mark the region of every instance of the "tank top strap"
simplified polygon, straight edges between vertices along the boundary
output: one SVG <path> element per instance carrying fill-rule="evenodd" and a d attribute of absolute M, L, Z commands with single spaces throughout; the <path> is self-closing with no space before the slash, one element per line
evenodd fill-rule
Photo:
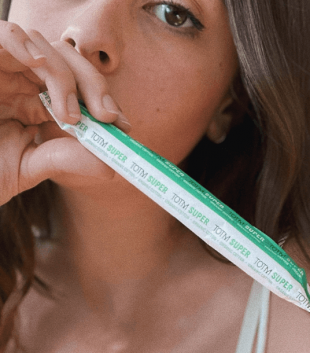
<path fill-rule="evenodd" d="M 236 353 L 252 353 L 255 337 L 257 337 L 256 353 L 264 353 L 266 344 L 267 336 L 267 332 L 269 309 L 270 291 L 259 283 L 254 280 L 251 290 L 243 320 L 238 342 L 237 346 Z"/>

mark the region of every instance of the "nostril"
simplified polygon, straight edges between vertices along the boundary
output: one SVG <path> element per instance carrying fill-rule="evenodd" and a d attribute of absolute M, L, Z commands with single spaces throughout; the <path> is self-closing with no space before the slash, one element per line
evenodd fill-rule
<path fill-rule="evenodd" d="M 76 46 L 76 45 L 75 41 L 71 38 L 69 38 L 65 41 L 74 47 Z"/>
<path fill-rule="evenodd" d="M 101 62 L 105 63 L 109 61 L 109 57 L 107 53 L 102 51 L 101 50 L 99 54 L 100 60 Z"/>

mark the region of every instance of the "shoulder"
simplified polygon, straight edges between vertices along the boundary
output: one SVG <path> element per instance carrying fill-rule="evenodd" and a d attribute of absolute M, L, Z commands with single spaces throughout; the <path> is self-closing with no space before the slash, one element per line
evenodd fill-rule
<path fill-rule="evenodd" d="M 291 352 L 306 353 L 310 352 L 310 313 L 285 300 L 271 294 L 270 312 L 269 329 L 267 349 L 267 353 L 287 353 Z M 285 244 L 284 249 L 293 259 L 299 267 L 305 269 L 307 275 L 308 283 L 310 276 L 310 264 L 300 247 L 295 239 L 291 239 Z M 309 250 L 306 251 L 310 254 Z"/>
<path fill-rule="evenodd" d="M 310 351 L 310 337 L 309 333 L 310 329 L 310 314 L 304 310 L 287 301 L 276 296 L 272 295 L 271 297 L 269 326 L 268 335 L 267 348 L 266 352 L 271 353 L 292 353 L 290 352 L 307 353 Z"/>

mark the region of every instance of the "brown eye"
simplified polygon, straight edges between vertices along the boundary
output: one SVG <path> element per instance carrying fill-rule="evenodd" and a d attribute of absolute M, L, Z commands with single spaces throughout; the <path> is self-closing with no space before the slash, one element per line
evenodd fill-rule
<path fill-rule="evenodd" d="M 177 27 L 190 29 L 191 28 L 195 28 L 200 31 L 204 29 L 204 27 L 201 23 L 192 13 L 189 9 L 187 9 L 180 5 L 175 4 L 170 0 L 169 3 L 165 2 L 157 4 L 149 4 L 144 6 L 144 9 L 149 12 L 156 16 L 158 19 L 172 27 Z"/>
<path fill-rule="evenodd" d="M 176 6 L 168 5 L 164 5 L 163 4 L 165 13 L 164 12 L 166 22 L 170 25 L 173 26 L 177 27 L 182 25 L 187 22 L 188 16 L 187 11 L 182 9 L 177 8 Z"/>
<path fill-rule="evenodd" d="M 162 21 L 173 27 L 193 27 L 193 23 L 190 18 L 188 11 L 185 8 L 174 5 L 166 4 L 157 4 L 159 5 L 152 6 L 152 10 L 151 11 Z"/>

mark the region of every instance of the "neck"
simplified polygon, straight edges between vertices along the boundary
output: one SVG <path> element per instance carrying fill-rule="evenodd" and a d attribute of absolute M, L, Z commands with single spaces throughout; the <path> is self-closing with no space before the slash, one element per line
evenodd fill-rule
<path fill-rule="evenodd" d="M 164 210 L 122 178 L 118 177 L 112 181 L 105 183 L 105 187 L 93 193 L 85 194 L 59 187 L 57 212 L 61 227 L 57 229 L 63 229 L 73 255 L 74 263 L 78 273 L 81 286 L 89 305 L 104 313 L 106 322 L 121 318 L 123 322 L 135 311 L 135 307 L 153 293 L 153 295 L 167 277 L 180 250 L 183 236 L 188 232 L 184 227 Z"/>

